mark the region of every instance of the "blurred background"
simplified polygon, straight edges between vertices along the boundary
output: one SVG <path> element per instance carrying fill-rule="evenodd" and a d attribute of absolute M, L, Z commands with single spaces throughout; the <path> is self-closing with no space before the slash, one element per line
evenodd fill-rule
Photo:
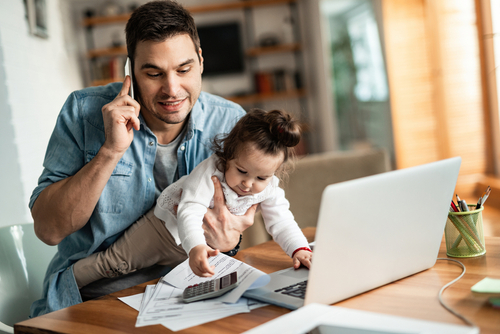
<path fill-rule="evenodd" d="M 282 108 L 294 113 L 304 123 L 305 135 L 299 150 L 302 155 L 341 150 L 363 150 L 380 146 L 387 151 L 395 170 L 460 155 L 463 161 L 456 191 L 464 198 L 477 198 L 489 185 L 493 188 L 489 205 L 500 205 L 500 139 L 496 69 L 500 61 L 499 36 L 500 1 L 493 0 L 178 0 L 193 13 L 198 26 L 205 63 L 202 89 L 238 102 L 247 110 L 256 107 L 267 109 Z M 1 226 L 32 221 L 27 204 L 41 172 L 45 149 L 63 103 L 73 90 L 123 80 L 123 68 L 126 55 L 124 28 L 131 11 L 147 1 L 41 0 L 0 0 L 0 177 Z"/>

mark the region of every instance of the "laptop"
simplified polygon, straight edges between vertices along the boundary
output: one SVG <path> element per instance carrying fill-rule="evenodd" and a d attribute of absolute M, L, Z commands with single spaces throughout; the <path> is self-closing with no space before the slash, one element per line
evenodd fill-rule
<path fill-rule="evenodd" d="M 327 186 L 322 195 L 314 245 L 312 264 L 310 270 L 304 268 L 297 270 L 290 268 L 270 274 L 272 280 L 266 286 L 246 291 L 243 296 L 291 309 L 295 309 L 313 303 L 332 304 L 432 267 L 436 261 L 461 163 L 460 156 L 449 159 L 409 168 L 379 174 Z M 301 291 L 305 297 L 300 296 Z"/>

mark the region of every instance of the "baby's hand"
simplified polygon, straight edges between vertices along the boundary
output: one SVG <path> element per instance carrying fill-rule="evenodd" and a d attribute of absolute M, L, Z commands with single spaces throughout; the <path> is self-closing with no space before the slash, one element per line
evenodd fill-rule
<path fill-rule="evenodd" d="M 310 269 L 312 257 L 312 252 L 305 250 L 298 250 L 293 256 L 293 265 L 295 269 L 299 268 L 301 264 Z"/>
<path fill-rule="evenodd" d="M 210 277 L 214 275 L 214 270 L 215 266 L 210 266 L 208 261 L 208 257 L 215 256 L 219 253 L 219 250 L 214 250 L 206 245 L 197 245 L 190 250 L 189 255 L 189 264 L 193 272 L 197 275 L 201 277 Z"/>

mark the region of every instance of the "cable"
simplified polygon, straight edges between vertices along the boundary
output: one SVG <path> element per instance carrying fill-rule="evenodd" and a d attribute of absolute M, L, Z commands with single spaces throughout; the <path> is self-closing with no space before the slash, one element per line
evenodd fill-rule
<path fill-rule="evenodd" d="M 437 260 L 442 260 L 451 261 L 457 263 L 461 266 L 463 270 L 461 274 L 455 279 L 443 286 L 440 290 L 438 296 L 439 301 L 442 306 L 451 313 L 462 320 L 470 326 L 479 329 L 474 323 L 450 307 L 443 301 L 442 296 L 444 290 L 459 280 L 463 277 L 466 271 L 466 268 L 460 261 L 452 259 L 446 258 L 437 258 Z"/>

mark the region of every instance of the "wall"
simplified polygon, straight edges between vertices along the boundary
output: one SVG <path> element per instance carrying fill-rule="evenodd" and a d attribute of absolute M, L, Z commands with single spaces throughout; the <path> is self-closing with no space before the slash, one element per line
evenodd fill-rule
<path fill-rule="evenodd" d="M 29 198 L 41 172 L 45 149 L 60 109 L 70 92 L 83 87 L 71 39 L 63 34 L 67 7 L 64 0 L 47 0 L 47 8 L 49 39 L 44 39 L 30 35 L 27 22 L 23 1 L 0 0 L 0 113 L 2 120 L 0 124 L 0 147 L 2 160 L 0 164 L 0 227 L 18 223 L 32 222 L 28 206 Z"/>

